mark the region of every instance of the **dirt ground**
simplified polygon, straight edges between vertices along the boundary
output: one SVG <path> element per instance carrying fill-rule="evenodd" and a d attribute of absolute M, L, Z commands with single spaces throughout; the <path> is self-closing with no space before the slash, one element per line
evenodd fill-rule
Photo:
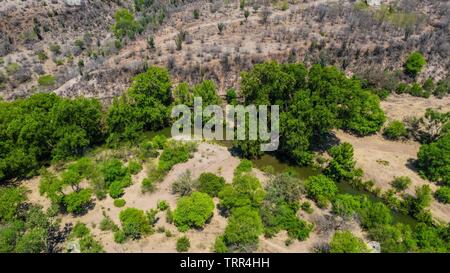
<path fill-rule="evenodd" d="M 411 178 L 412 184 L 406 191 L 407 193 L 414 194 L 416 186 L 429 185 L 433 191 L 438 188 L 435 184 L 420 177 L 414 168 L 412 163 L 417 159 L 417 153 L 420 147 L 420 143 L 413 141 L 392 141 L 384 139 L 381 134 L 374 135 L 361 138 L 350 135 L 341 131 L 337 131 L 336 136 L 343 142 L 348 142 L 353 145 L 355 152 L 355 158 L 357 162 L 357 166 L 363 169 L 365 174 L 365 179 L 371 179 L 375 181 L 377 186 L 384 190 L 392 188 L 390 184 L 395 177 L 402 176 L 407 176 Z M 432 97 L 427 99 L 412 97 L 408 95 L 392 95 L 387 100 L 382 102 L 381 104 L 389 120 L 397 119 L 400 120 L 408 116 L 414 116 L 418 117 L 422 116 L 427 108 L 437 109 L 441 111 L 450 111 L 450 97 L 448 96 L 443 99 L 439 99 Z M 450 205 L 445 205 L 434 200 L 433 201 L 430 208 L 432 213 L 435 218 L 446 222 L 450 222 Z M 387 161 L 389 164 L 383 164 L 381 160 Z"/>
<path fill-rule="evenodd" d="M 208 143 L 200 143 L 197 151 L 189 161 L 175 165 L 162 182 L 157 185 L 155 192 L 142 194 L 141 189 L 141 183 L 147 174 L 147 167 L 133 177 L 133 185 L 125 189 L 125 193 L 123 197 L 127 202 L 125 207 L 132 207 L 141 209 L 145 211 L 156 207 L 159 200 L 166 200 L 173 210 L 176 206 L 176 202 L 179 197 L 171 193 L 171 185 L 176 178 L 187 170 L 191 170 L 193 178 L 197 178 L 202 172 L 212 172 L 224 177 L 227 183 L 232 183 L 234 170 L 240 162 L 239 158 L 232 156 L 226 147 Z M 162 226 L 173 234 L 168 238 L 164 232 L 160 233 L 156 232 L 151 235 L 136 241 L 130 241 L 124 244 L 115 244 L 112 231 L 100 231 L 100 223 L 105 214 L 111 217 L 116 224 L 120 223 L 118 216 L 122 208 L 114 207 L 113 200 L 109 196 L 103 200 L 95 200 L 95 207 L 82 216 L 61 215 L 61 224 L 81 222 L 89 226 L 95 238 L 101 242 L 106 252 L 176 252 L 176 239 L 182 235 L 173 224 L 167 223 L 165 212 L 160 212 L 156 215 L 159 219 L 155 226 L 155 230 Z M 311 252 L 315 246 L 328 242 L 333 233 L 331 232 L 319 233 L 315 231 L 311 233 L 310 239 L 302 242 L 296 240 L 289 246 L 284 245 L 288 235 L 284 231 L 270 239 L 261 236 L 258 252 Z M 202 230 L 190 230 L 185 233 L 191 241 L 189 252 L 211 252 L 215 241 L 216 237 L 222 234 L 227 224 L 227 219 L 220 215 L 216 207 L 212 218 Z M 42 205 L 47 209 L 50 205 L 49 200 L 44 197 L 40 196 L 38 188 L 40 178 L 36 177 L 23 183 L 30 191 L 28 195 L 30 202 Z M 311 215 L 300 211 L 299 216 L 310 222 L 315 223 L 326 215 L 330 215 L 330 211 L 317 208 L 313 203 L 314 211 Z M 357 223 L 350 222 L 344 227 L 363 237 L 360 227 Z M 268 178 L 258 168 L 252 171 L 264 185 Z M 215 198 L 214 202 L 217 206 L 219 200 Z"/>

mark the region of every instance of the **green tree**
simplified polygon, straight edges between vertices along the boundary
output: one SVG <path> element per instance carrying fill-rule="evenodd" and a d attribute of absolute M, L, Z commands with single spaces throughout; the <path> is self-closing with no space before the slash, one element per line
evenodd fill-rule
<path fill-rule="evenodd" d="M 206 193 L 213 197 L 217 197 L 219 192 L 220 192 L 225 185 L 225 179 L 216 175 L 212 173 L 202 173 L 198 179 L 198 191 Z"/>
<path fill-rule="evenodd" d="M 413 251 L 416 251 L 417 246 L 417 242 L 414 237 L 410 225 L 397 224 L 395 225 L 380 225 L 373 228 L 369 230 L 369 237 L 373 240 L 380 242 L 381 248 L 382 253 L 405 253 Z"/>
<path fill-rule="evenodd" d="M 176 248 L 178 252 L 187 252 L 189 250 L 190 246 L 190 241 L 188 237 L 187 236 L 183 236 L 178 239 L 176 244 Z"/>
<path fill-rule="evenodd" d="M 355 236 L 349 231 L 337 231 L 333 236 L 330 243 L 330 253 L 365 253 L 369 251 L 366 245 L 363 240 Z"/>
<path fill-rule="evenodd" d="M 183 82 L 179 84 L 176 87 L 173 92 L 174 99 L 174 103 L 175 105 L 182 104 L 192 107 L 193 105 L 193 93 L 190 89 L 189 83 Z"/>
<path fill-rule="evenodd" d="M 356 163 L 353 158 L 354 154 L 353 146 L 349 143 L 344 143 L 333 147 L 329 151 L 330 156 L 331 154 L 332 159 L 326 169 L 325 174 L 334 180 L 339 182 L 346 181 L 351 181 L 358 178 L 362 176 L 362 170 L 355 168 Z"/>
<path fill-rule="evenodd" d="M 121 40 L 122 38 L 127 37 L 134 40 L 135 35 L 143 30 L 141 25 L 135 19 L 133 14 L 127 9 L 120 9 L 116 11 L 114 16 L 115 22 L 112 27 L 112 31 L 116 37 Z"/>
<path fill-rule="evenodd" d="M 402 122 L 397 120 L 395 120 L 391 122 L 384 128 L 383 133 L 383 134 L 386 138 L 394 140 L 397 140 L 401 138 L 407 137 L 408 133 L 407 130 Z"/>
<path fill-rule="evenodd" d="M 263 227 L 260 216 L 257 210 L 249 207 L 242 207 L 233 209 L 232 213 L 228 221 L 228 224 L 223 235 L 223 239 L 227 247 L 232 251 L 249 252 L 255 249 L 258 243 L 258 239 L 259 235 L 263 233 Z"/>
<path fill-rule="evenodd" d="M 359 212 L 360 221 L 362 226 L 369 229 L 377 226 L 378 225 L 391 224 L 393 220 L 392 214 L 390 210 L 387 206 L 380 202 L 372 202 L 366 199 L 362 204 L 361 208 Z"/>
<path fill-rule="evenodd" d="M 203 227 L 207 220 L 211 218 L 213 214 L 214 204 L 212 198 L 205 193 L 195 192 L 190 195 L 191 196 L 186 196 L 179 199 L 177 203 L 177 207 L 174 212 L 173 217 L 174 222 L 180 231 L 186 231 L 190 228 L 199 228 Z"/>
<path fill-rule="evenodd" d="M 426 61 L 424 57 L 420 52 L 416 51 L 410 54 L 407 59 L 405 63 L 405 72 L 413 77 L 415 77 L 421 72 L 422 68 L 426 65 Z"/>
<path fill-rule="evenodd" d="M 332 204 L 332 212 L 337 215 L 344 217 L 350 217 L 354 216 L 358 213 L 361 208 L 361 201 L 359 197 L 348 194 L 339 194 L 333 199 Z"/>
<path fill-rule="evenodd" d="M 448 204 L 450 203 L 450 187 L 448 186 L 441 186 L 435 193 L 435 195 L 438 200 L 443 203 Z"/>
<path fill-rule="evenodd" d="M 164 127 L 168 123 L 170 111 L 170 106 L 172 102 L 171 91 L 171 82 L 169 74 L 167 70 L 156 67 L 150 67 L 147 71 L 140 74 L 133 78 L 132 84 L 128 91 L 119 99 L 115 100 L 108 113 L 107 122 L 110 135 L 109 134 L 108 143 L 116 143 L 122 140 L 133 141 L 137 140 L 142 130 L 156 130 Z"/>
<path fill-rule="evenodd" d="M 67 212 L 72 213 L 78 214 L 81 213 L 86 210 L 88 205 L 91 203 L 91 199 L 92 191 L 89 189 L 82 189 L 82 190 L 75 192 L 70 193 L 64 196 L 63 198 L 63 202 Z"/>
<path fill-rule="evenodd" d="M 20 205 L 26 200 L 25 189 L 18 187 L 0 187 L 0 222 L 7 222 L 15 218 Z"/>
<path fill-rule="evenodd" d="M 418 162 L 417 162 L 420 172 L 425 176 L 432 181 L 440 182 L 450 186 L 450 133 L 447 133 L 437 141 L 429 144 L 422 145 L 419 150 L 418 155 Z"/>
<path fill-rule="evenodd" d="M 316 176 L 312 176 L 307 179 L 305 183 L 305 187 L 308 197 L 314 199 L 320 207 L 326 207 L 338 192 L 338 189 L 334 181 L 330 179 L 323 175 Z"/>
<path fill-rule="evenodd" d="M 121 220 L 122 229 L 126 237 L 134 239 L 138 239 L 147 234 L 152 233 L 152 228 L 150 225 L 149 221 L 145 215 L 143 211 L 135 208 L 128 208 L 120 212 L 119 216 L 120 222 Z"/>
<path fill-rule="evenodd" d="M 247 174 L 243 174 L 245 175 L 236 176 L 233 181 L 232 185 L 226 185 L 219 194 L 220 202 L 220 206 L 225 209 L 229 210 L 233 208 L 247 206 L 259 207 L 264 198 L 265 193 L 258 179 L 254 176 Z"/>

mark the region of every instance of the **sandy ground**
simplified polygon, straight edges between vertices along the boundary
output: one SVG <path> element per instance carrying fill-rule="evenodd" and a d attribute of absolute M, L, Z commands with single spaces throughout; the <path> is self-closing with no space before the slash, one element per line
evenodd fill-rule
<path fill-rule="evenodd" d="M 444 112 L 450 111 L 450 96 L 447 96 L 441 99 L 439 99 L 433 96 L 429 98 L 425 98 L 413 97 L 409 95 L 405 94 L 400 95 L 392 94 L 386 100 L 381 102 L 382 107 L 388 117 L 389 120 L 402 120 L 407 117 L 412 116 L 420 117 L 424 114 L 427 108 L 432 108 Z"/>
<path fill-rule="evenodd" d="M 197 151 L 189 161 L 175 166 L 168 174 L 162 182 L 157 185 L 156 192 L 142 194 L 141 189 L 141 181 L 147 176 L 147 167 L 133 177 L 133 185 L 127 188 L 123 197 L 127 203 L 125 207 L 132 207 L 141 209 L 145 211 L 156 207 L 159 200 L 166 200 L 174 210 L 178 197 L 171 193 L 171 185 L 178 176 L 187 170 L 191 170 L 193 178 L 197 178 L 202 172 L 212 172 L 224 177 L 227 183 L 232 183 L 233 173 L 240 160 L 230 154 L 226 147 L 208 143 L 200 143 Z M 155 230 L 162 226 L 173 234 L 168 238 L 165 233 L 155 233 L 142 239 L 121 244 L 115 244 L 113 237 L 113 233 L 109 231 L 101 231 L 99 227 L 104 214 L 110 216 L 116 224 L 120 223 L 118 216 L 122 208 L 114 207 L 113 200 L 109 196 L 103 200 L 94 200 L 95 207 L 82 216 L 61 215 L 61 224 L 81 222 L 86 224 L 90 227 L 95 238 L 101 242 L 106 252 L 176 252 L 176 239 L 183 235 L 177 231 L 175 226 L 166 222 L 166 215 L 164 211 L 157 214 L 158 220 L 155 226 Z M 315 246 L 328 242 L 334 231 L 318 233 L 317 230 L 312 232 L 310 238 L 304 242 L 296 241 L 286 247 L 287 232 L 283 232 L 270 239 L 261 236 L 258 252 L 312 252 Z M 190 230 L 185 233 L 191 241 L 189 252 L 211 252 L 216 238 L 223 232 L 227 224 L 227 219 L 220 215 L 215 207 L 214 215 L 202 230 Z M 51 203 L 44 197 L 40 196 L 38 188 L 39 182 L 39 176 L 23 183 L 29 190 L 29 200 L 33 203 L 41 204 L 47 209 Z M 299 217 L 315 224 L 325 216 L 331 216 L 330 211 L 317 208 L 313 203 L 314 211 L 311 215 L 300 210 Z M 352 221 L 346 223 L 345 229 L 349 229 L 360 237 L 364 237 L 358 224 Z M 268 178 L 259 169 L 253 169 L 253 173 L 265 184 Z M 216 205 L 219 201 L 216 197 L 214 201 Z"/>
<path fill-rule="evenodd" d="M 138 208 L 146 211 L 156 207 L 159 200 L 166 200 L 174 210 L 178 197 L 171 193 L 171 184 L 178 176 L 187 170 L 191 170 L 193 178 L 197 178 L 202 172 L 212 172 L 223 176 L 228 183 L 232 182 L 234 170 L 240 161 L 237 157 L 233 157 L 225 147 L 206 143 L 201 143 L 193 157 L 188 162 L 176 165 L 168 174 L 162 182 L 157 185 L 157 190 L 152 193 L 141 193 L 141 181 L 147 176 L 147 167 L 133 177 L 133 185 L 127 188 L 123 197 L 127 202 L 126 207 Z M 122 245 L 114 243 L 112 232 L 99 230 L 100 223 L 103 218 L 103 213 L 111 217 L 116 224 L 120 223 L 118 216 L 122 208 L 114 207 L 113 200 L 109 196 L 103 200 L 94 200 L 95 207 L 82 216 L 62 215 L 61 224 L 81 222 L 87 224 L 92 230 L 93 235 L 101 242 L 107 252 L 175 252 L 176 239 L 180 235 L 175 226 L 166 222 L 165 212 L 159 212 L 155 229 L 162 227 L 171 231 L 173 237 L 168 237 L 163 233 L 157 233 L 137 241 L 132 241 Z M 191 240 L 190 252 L 210 252 L 216 237 L 222 233 L 227 223 L 227 219 L 221 216 L 215 208 L 213 219 L 201 230 L 190 230 L 186 234 Z M 30 191 L 28 195 L 30 202 L 40 204 L 46 208 L 50 206 L 49 200 L 44 197 L 40 196 L 38 188 L 40 178 L 36 177 L 23 183 Z M 255 173 L 259 178 L 264 178 L 262 173 L 255 169 Z M 216 198 L 215 203 L 219 203 Z"/>
<path fill-rule="evenodd" d="M 417 159 L 417 153 L 420 147 L 420 143 L 412 141 L 403 142 L 386 140 L 379 134 L 361 138 L 350 135 L 338 130 L 335 135 L 343 142 L 349 142 L 354 146 L 357 165 L 364 170 L 365 175 L 365 179 L 371 179 L 375 181 L 377 186 L 384 190 L 392 188 L 390 184 L 394 177 L 403 176 L 407 176 L 411 178 L 412 184 L 406 191 L 407 193 L 414 194 L 416 186 L 429 185 L 434 190 L 438 189 L 435 184 L 420 177 L 414 168 L 411 163 Z M 450 95 L 441 100 L 433 97 L 427 99 L 414 97 L 407 95 L 393 95 L 381 104 L 389 120 L 397 119 L 401 120 L 405 117 L 410 116 L 414 116 L 418 117 L 422 116 L 427 108 L 433 108 L 442 111 L 450 111 Z M 434 200 L 433 201 L 430 208 L 432 213 L 435 218 L 446 222 L 450 222 L 450 205 L 445 205 Z M 389 162 L 388 166 L 380 163 L 380 159 Z"/>

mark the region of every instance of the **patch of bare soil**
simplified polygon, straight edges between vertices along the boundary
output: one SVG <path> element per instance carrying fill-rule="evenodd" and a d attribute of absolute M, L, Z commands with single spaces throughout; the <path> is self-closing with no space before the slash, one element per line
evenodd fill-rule
<path fill-rule="evenodd" d="M 418 117 L 423 116 L 427 108 L 432 108 L 444 112 L 450 111 L 450 96 L 447 96 L 441 99 L 432 96 L 429 98 L 425 98 L 413 97 L 409 95 L 405 94 L 400 95 L 392 94 L 385 100 L 380 103 L 382 107 L 388 117 L 389 120 L 402 120 L 407 117 L 412 116 Z"/>

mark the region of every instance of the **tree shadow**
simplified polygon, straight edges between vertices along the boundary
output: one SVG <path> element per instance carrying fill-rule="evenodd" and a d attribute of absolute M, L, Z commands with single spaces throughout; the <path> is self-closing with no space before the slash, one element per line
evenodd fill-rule
<path fill-rule="evenodd" d="M 329 132 L 320 137 L 315 137 L 312 139 L 312 143 L 311 148 L 312 146 L 312 151 L 317 152 L 324 152 L 328 151 L 331 147 L 339 145 L 341 142 L 339 138 L 333 132 Z"/>
<path fill-rule="evenodd" d="M 417 173 L 418 173 L 417 160 L 412 158 L 409 158 L 407 161 L 407 163 L 405 165 L 407 168 Z"/>

